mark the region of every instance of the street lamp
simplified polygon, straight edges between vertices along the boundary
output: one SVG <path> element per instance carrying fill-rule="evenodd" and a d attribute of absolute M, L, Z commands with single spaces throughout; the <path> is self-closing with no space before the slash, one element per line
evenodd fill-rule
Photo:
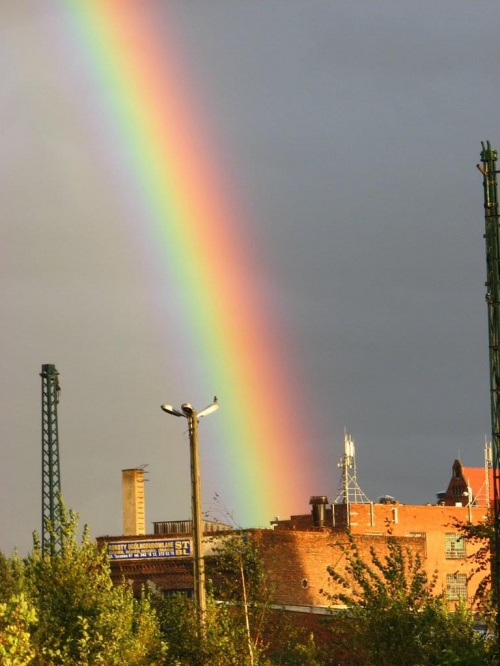
<path fill-rule="evenodd" d="M 198 434 L 198 419 L 218 410 L 218 400 L 215 396 L 213 403 L 197 413 L 190 403 L 183 403 L 180 411 L 167 404 L 160 405 L 163 411 L 174 416 L 187 418 L 189 426 L 191 481 L 191 497 L 194 552 L 193 556 L 194 568 L 194 585 L 198 616 L 198 626 L 200 639 L 204 637 L 205 631 L 206 598 L 205 587 L 205 570 L 202 543 L 201 491 Z"/>

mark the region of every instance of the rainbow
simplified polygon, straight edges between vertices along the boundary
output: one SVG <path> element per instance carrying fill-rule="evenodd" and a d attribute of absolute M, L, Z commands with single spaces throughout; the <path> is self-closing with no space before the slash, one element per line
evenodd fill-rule
<path fill-rule="evenodd" d="M 192 357 L 201 383 L 216 390 L 222 407 L 217 417 L 221 431 L 218 468 L 237 497 L 235 519 L 244 526 L 268 525 L 273 515 L 285 516 L 306 510 L 308 496 L 322 490 L 314 487 L 315 465 L 310 420 L 300 407 L 302 397 L 283 351 L 279 332 L 259 287 L 255 255 L 250 258 L 249 223 L 242 218 L 231 198 L 232 185 L 218 168 L 213 149 L 206 143 L 210 132 L 200 121 L 203 113 L 188 84 L 191 80 L 163 23 L 161 39 L 151 4 L 125 0 L 68 0 L 67 5 L 77 36 L 99 85 L 101 101 L 109 111 L 109 131 L 113 133 L 143 210 L 138 222 L 161 250 L 162 260 L 158 278 L 168 285 L 169 299 L 175 298 L 184 308 L 183 330 L 178 333 L 192 340 Z"/>

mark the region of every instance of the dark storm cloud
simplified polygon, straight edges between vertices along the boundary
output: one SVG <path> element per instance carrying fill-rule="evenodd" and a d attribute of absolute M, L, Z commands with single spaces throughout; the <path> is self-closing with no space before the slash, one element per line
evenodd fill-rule
<path fill-rule="evenodd" d="M 268 269 L 255 280 L 265 290 L 290 345 L 291 363 L 297 358 L 305 391 L 316 411 L 303 415 L 320 423 L 321 441 L 315 442 L 329 462 L 319 479 L 331 478 L 331 488 L 317 488 L 333 497 L 339 481 L 335 464 L 342 451 L 343 427 L 351 431 L 357 444 L 358 474 L 364 491 L 373 499 L 386 492 L 408 502 L 425 502 L 446 485 L 454 458 L 460 454 L 467 465 L 481 466 L 483 438 L 489 427 L 488 377 L 481 178 L 475 169 L 482 138 L 499 145 L 497 67 L 499 46 L 489 2 L 243 2 L 217 0 L 213 2 L 154 3 L 150 6 L 174 26 L 199 98 L 220 142 L 219 149 L 252 225 L 251 234 Z M 163 348 L 176 341 L 158 333 L 137 278 L 142 269 L 122 233 L 119 203 L 111 200 L 92 150 L 85 97 L 71 97 L 78 62 L 54 61 L 50 38 L 66 26 L 56 3 L 3 3 L 1 112 L 2 181 L 0 185 L 2 208 L 2 440 L 0 548 L 27 547 L 30 530 L 39 523 L 39 364 L 54 361 L 62 373 L 65 407 L 61 430 L 72 456 L 63 457 L 63 490 L 69 504 L 78 508 L 97 533 L 120 531 L 119 469 L 147 462 L 169 481 L 169 489 L 151 483 L 148 520 L 184 518 L 190 507 L 178 455 L 162 443 L 179 435 L 172 426 L 151 416 L 166 381 L 179 367 L 159 364 Z M 145 461 L 136 459 L 145 442 L 156 442 Z"/>

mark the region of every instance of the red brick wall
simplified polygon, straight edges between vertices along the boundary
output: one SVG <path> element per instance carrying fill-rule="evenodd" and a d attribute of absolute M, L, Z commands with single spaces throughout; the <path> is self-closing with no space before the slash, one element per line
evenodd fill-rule
<path fill-rule="evenodd" d="M 345 556 L 338 545 L 339 541 L 344 543 L 348 541 L 344 534 L 325 529 L 320 531 L 260 530 L 251 531 L 261 552 L 269 582 L 272 588 L 272 597 L 275 603 L 287 605 L 308 605 L 329 606 L 330 602 L 327 595 L 340 591 L 327 571 L 330 565 L 341 573 L 344 571 Z M 387 553 L 387 536 L 374 536 L 356 535 L 355 540 L 361 556 L 369 560 L 369 552 L 372 546 L 380 557 Z M 403 547 L 409 546 L 424 559 L 425 553 L 425 538 L 414 539 L 398 538 Z"/>
<path fill-rule="evenodd" d="M 345 530 L 341 527 L 346 521 L 346 505 L 336 505 L 335 510 L 337 527 L 333 528 L 331 510 L 327 515 L 328 528 L 313 528 L 311 515 L 295 516 L 289 521 L 280 521 L 275 530 L 249 530 L 259 545 L 276 603 L 303 606 L 312 605 L 329 606 L 327 595 L 335 591 L 331 577 L 327 573 L 327 566 L 343 567 L 344 556 L 337 543 L 347 541 Z M 351 504 L 350 509 L 350 527 L 360 551 L 369 559 L 369 550 L 372 545 L 380 556 L 385 554 L 388 525 L 404 546 L 419 554 L 429 577 L 438 572 L 437 593 L 446 590 L 446 575 L 457 573 L 471 574 L 472 565 L 467 559 L 447 559 L 445 552 L 445 534 L 457 532 L 453 522 L 472 520 L 475 524 L 484 518 L 486 509 L 473 507 L 427 506 L 368 504 Z M 160 588 L 171 590 L 190 589 L 192 585 L 192 559 L 167 559 L 161 560 L 135 560 L 115 561 L 111 563 L 113 578 L 117 583 L 124 578 L 132 583 L 137 590 L 148 580 Z M 481 578 L 481 574 L 475 574 L 468 585 L 468 596 L 472 596 Z M 124 537 L 105 537 L 98 540 L 102 545 L 107 541 L 120 540 Z M 467 556 L 473 552 L 472 544 L 466 544 Z M 127 537 L 127 540 L 152 538 L 147 537 Z"/>
<path fill-rule="evenodd" d="M 450 559 L 445 556 L 445 533 L 458 533 L 454 523 L 470 521 L 475 524 L 482 521 L 486 517 L 487 509 L 483 507 L 441 506 L 432 505 L 372 504 L 350 504 L 350 530 L 355 535 L 363 535 L 369 538 L 386 535 L 389 527 L 395 536 L 410 538 L 410 548 L 416 535 L 425 535 L 425 547 L 423 563 L 430 578 L 437 569 L 438 577 L 436 592 L 446 590 L 446 574 L 463 573 L 470 576 L 474 567 L 469 559 Z M 280 521 L 275 530 L 288 534 L 306 530 L 313 536 L 319 533 L 312 526 L 312 518 L 309 513 L 302 516 L 294 516 L 288 521 Z M 333 540 L 341 538 L 346 524 L 346 505 L 335 505 L 335 528 L 330 528 L 334 535 Z M 481 579 L 482 574 L 475 574 L 468 583 L 468 596 L 472 597 Z M 478 548 L 470 543 L 466 543 L 466 556 L 471 554 Z M 332 514 L 328 511 L 327 520 L 329 524 L 333 524 Z"/>

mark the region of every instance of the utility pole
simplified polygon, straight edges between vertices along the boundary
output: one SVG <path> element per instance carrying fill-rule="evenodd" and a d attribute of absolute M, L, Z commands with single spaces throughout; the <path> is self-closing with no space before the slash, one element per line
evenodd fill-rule
<path fill-rule="evenodd" d="M 182 408 L 188 418 L 190 445 L 191 489 L 192 497 L 192 511 L 194 554 L 194 587 L 197 606 L 200 633 L 200 637 L 205 638 L 206 600 L 205 575 L 205 564 L 202 541 L 203 529 L 202 523 L 200 471 L 199 454 L 198 425 L 198 414 L 193 410 L 188 414 L 186 409 L 187 405 L 182 405 Z"/>
<path fill-rule="evenodd" d="M 181 404 L 181 412 L 168 404 L 161 405 L 161 409 L 167 413 L 179 417 L 185 417 L 188 421 L 190 449 L 191 491 L 193 538 L 193 565 L 194 587 L 198 620 L 198 633 L 201 640 L 206 638 L 206 600 L 205 577 L 205 565 L 202 540 L 203 534 L 199 453 L 198 430 L 198 419 L 218 410 L 218 400 L 215 395 L 213 403 L 197 413 L 190 403 Z"/>
<path fill-rule="evenodd" d="M 61 526 L 59 522 L 61 479 L 59 453 L 58 421 L 57 410 L 60 393 L 59 374 L 53 364 L 43 364 L 41 374 L 42 380 L 42 514 L 41 539 L 42 555 L 48 554 L 52 556 L 59 552 L 61 548 Z"/>
<path fill-rule="evenodd" d="M 492 148 L 489 141 L 482 144 L 481 159 L 482 165 L 476 165 L 483 175 L 485 222 L 486 265 L 486 298 L 488 314 L 490 388 L 492 443 L 493 511 L 493 521 L 494 533 L 491 562 L 493 587 L 496 606 L 497 640 L 500 640 L 500 351 L 499 347 L 500 335 L 500 248 L 499 215 L 496 162 L 498 158 L 498 152 Z"/>

